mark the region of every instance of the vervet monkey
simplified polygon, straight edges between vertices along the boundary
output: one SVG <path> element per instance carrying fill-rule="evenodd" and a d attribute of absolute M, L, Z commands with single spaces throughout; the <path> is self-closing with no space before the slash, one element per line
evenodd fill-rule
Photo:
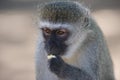
<path fill-rule="evenodd" d="M 84 7 L 80 4 L 76 2 L 68 1 L 58 1 L 56 2 L 52 2 L 44 4 L 39 10 L 38 12 L 39 16 L 39 22 L 38 20 L 40 32 L 39 33 L 38 45 L 36 55 L 36 80 L 115 80 L 114 78 L 112 61 L 102 33 L 95 21 L 92 18 L 89 12 L 89 10 Z M 50 57 L 47 55 L 53 55 Z M 50 59 L 46 58 L 48 56 Z"/>

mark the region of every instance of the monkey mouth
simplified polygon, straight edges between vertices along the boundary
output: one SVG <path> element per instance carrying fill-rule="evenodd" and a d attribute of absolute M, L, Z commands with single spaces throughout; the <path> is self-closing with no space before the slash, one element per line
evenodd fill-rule
<path fill-rule="evenodd" d="M 47 52 L 47 55 L 56 55 L 57 56 L 63 54 L 61 52 L 57 51 L 58 52 L 54 51 L 49 51 L 51 52 Z"/>
<path fill-rule="evenodd" d="M 47 53 L 47 55 L 53 55 L 60 56 L 65 54 L 66 50 L 67 47 L 65 46 L 50 46 L 46 45 L 45 48 L 45 49 Z"/>
<path fill-rule="evenodd" d="M 46 52 L 47 50 L 47 55 L 52 55 L 59 56 L 64 54 L 64 51 L 62 51 L 59 49 L 50 49 L 52 50 L 47 49 Z"/>

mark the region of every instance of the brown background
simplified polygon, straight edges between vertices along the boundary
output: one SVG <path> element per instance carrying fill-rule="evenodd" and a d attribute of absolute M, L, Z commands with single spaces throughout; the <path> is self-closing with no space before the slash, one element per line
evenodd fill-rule
<path fill-rule="evenodd" d="M 37 0 L 0 0 L 0 80 L 35 80 L 35 72 L 34 61 L 35 49 L 37 37 L 37 30 L 34 19 L 35 11 L 34 13 L 35 8 L 34 6 L 38 3 Z M 87 6 L 91 9 L 93 17 L 94 17 L 104 33 L 105 36 L 109 47 L 114 64 L 114 68 L 115 72 L 116 80 L 120 80 L 120 1 L 118 0 L 81 0 L 82 4 L 83 4 Z M 44 3 L 45 1 L 49 1 L 51 0 L 46 0 L 44 1 L 40 0 L 39 1 L 39 3 Z"/>

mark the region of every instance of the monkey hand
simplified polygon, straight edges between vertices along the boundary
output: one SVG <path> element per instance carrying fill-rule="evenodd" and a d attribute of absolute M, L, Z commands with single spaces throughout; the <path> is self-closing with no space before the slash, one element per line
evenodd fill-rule
<path fill-rule="evenodd" d="M 63 69 L 65 65 L 65 64 L 61 57 L 60 56 L 56 56 L 56 57 L 50 59 L 49 62 L 49 69 L 54 73 L 57 75 L 61 75 L 60 74 Z"/>

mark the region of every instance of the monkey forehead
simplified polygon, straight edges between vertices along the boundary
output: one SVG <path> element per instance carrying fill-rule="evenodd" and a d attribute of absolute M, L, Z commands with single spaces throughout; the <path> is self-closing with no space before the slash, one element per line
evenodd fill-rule
<path fill-rule="evenodd" d="M 62 2 L 53 2 L 46 4 L 42 7 L 41 8 L 40 13 L 39 11 L 40 17 L 40 19 L 49 21 L 54 22 L 75 22 L 79 21 L 81 17 L 83 17 L 85 13 L 85 9 L 83 9 L 83 7 L 78 4 L 74 2 L 66 1 L 67 2 L 64 1 Z"/>
<path fill-rule="evenodd" d="M 57 23 L 53 23 L 44 21 L 40 21 L 39 23 L 39 27 L 42 28 L 46 27 L 52 29 L 62 28 L 66 28 L 70 30 L 74 30 L 73 29 L 72 25 L 68 24 Z"/>

